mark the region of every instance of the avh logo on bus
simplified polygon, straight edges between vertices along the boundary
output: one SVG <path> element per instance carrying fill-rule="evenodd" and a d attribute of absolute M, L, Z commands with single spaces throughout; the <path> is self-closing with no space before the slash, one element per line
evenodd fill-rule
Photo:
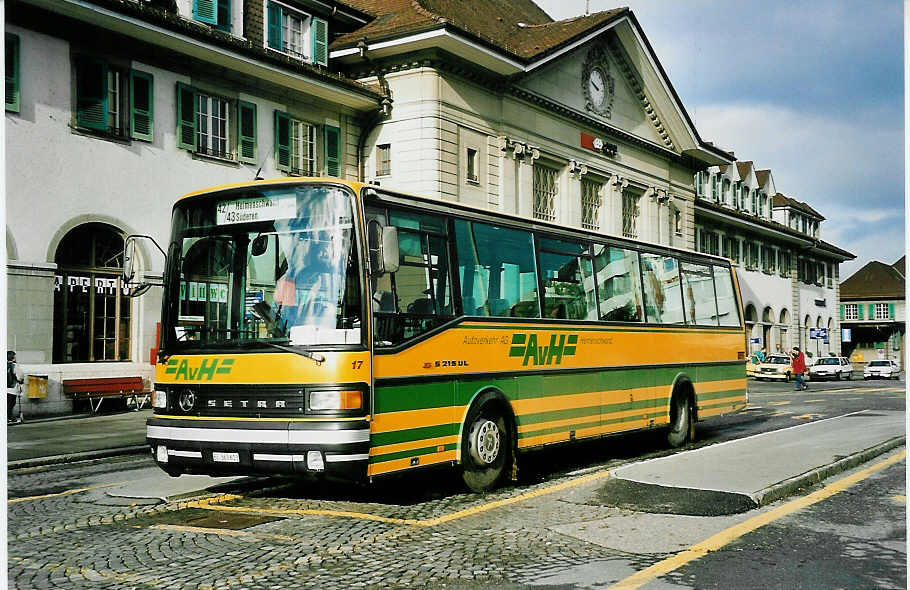
<path fill-rule="evenodd" d="M 221 359 L 219 367 L 219 359 L 202 359 L 200 366 L 190 367 L 187 359 L 183 359 L 179 361 L 171 358 L 165 371 L 166 374 L 173 374 L 175 380 L 200 381 L 204 378 L 211 381 L 215 374 L 230 374 L 235 359 Z"/>
<path fill-rule="evenodd" d="M 523 357 L 523 366 L 527 366 L 532 359 L 534 365 L 560 365 L 563 356 L 575 356 L 578 334 L 567 335 L 563 334 L 558 335 L 558 341 L 556 334 L 551 334 L 548 346 L 538 346 L 537 334 L 514 333 L 512 339 L 509 357 Z"/>

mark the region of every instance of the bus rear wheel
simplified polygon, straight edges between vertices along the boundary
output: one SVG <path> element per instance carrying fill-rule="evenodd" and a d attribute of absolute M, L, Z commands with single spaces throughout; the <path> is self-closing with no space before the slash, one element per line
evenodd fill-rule
<path fill-rule="evenodd" d="M 689 397 L 685 392 L 678 389 L 674 393 L 671 403 L 670 414 L 670 427 L 667 433 L 667 442 L 670 447 L 676 448 L 694 440 L 694 418 L 690 402 Z"/>
<path fill-rule="evenodd" d="M 479 407 L 473 407 L 467 416 L 462 442 L 462 477 L 468 488 L 475 492 L 486 492 L 496 487 L 506 474 L 512 452 L 511 434 L 508 422 L 502 412 L 492 403 L 487 403 Z"/>

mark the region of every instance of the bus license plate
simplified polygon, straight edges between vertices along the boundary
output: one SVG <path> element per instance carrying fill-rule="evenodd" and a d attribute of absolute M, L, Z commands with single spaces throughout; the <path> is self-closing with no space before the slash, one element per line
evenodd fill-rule
<path fill-rule="evenodd" d="M 223 452 L 213 452 L 213 461 L 217 462 L 238 463 L 240 462 L 239 453 Z"/>

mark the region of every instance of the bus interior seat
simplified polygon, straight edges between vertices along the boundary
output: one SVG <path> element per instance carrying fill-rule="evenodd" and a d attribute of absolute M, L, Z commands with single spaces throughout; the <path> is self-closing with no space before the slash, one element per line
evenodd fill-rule
<path fill-rule="evenodd" d="M 373 307 L 375 311 L 388 312 L 395 312 L 395 301 L 394 294 L 390 291 L 380 290 L 375 292 L 373 301 L 379 305 Z"/>
<path fill-rule="evenodd" d="M 435 313 L 432 299 L 417 299 L 408 305 L 407 308 L 408 313 L 412 313 L 424 315 L 434 315 Z"/>

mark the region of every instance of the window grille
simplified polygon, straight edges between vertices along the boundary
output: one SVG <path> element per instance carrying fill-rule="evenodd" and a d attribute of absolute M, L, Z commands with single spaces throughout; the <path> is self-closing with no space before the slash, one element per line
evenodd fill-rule
<path fill-rule="evenodd" d="M 640 196 L 629 192 L 623 192 L 622 200 L 623 237 L 637 238 L 637 221 L 640 211 L 639 204 Z"/>
<path fill-rule="evenodd" d="M 306 33 L 308 29 L 306 22 L 308 18 L 292 12 L 286 8 L 282 10 L 283 22 L 283 39 L 282 48 L 285 53 L 301 58 L 306 58 Z"/>
<path fill-rule="evenodd" d="M 533 218 L 549 221 L 555 221 L 556 217 L 557 178 L 557 172 L 553 169 L 538 165 L 534 165 L 533 172 L 533 187 L 534 203 Z"/>
<path fill-rule="evenodd" d="M 876 303 L 874 313 L 875 311 L 875 319 L 889 319 L 889 305 L 886 303 Z"/>
<path fill-rule="evenodd" d="M 121 74 L 118 70 L 108 69 L 108 128 L 111 133 L 115 135 L 120 135 L 121 131 L 120 103 L 121 95 Z"/>
<path fill-rule="evenodd" d="M 313 176 L 315 168 L 315 127 L 302 121 L 296 120 L 291 120 L 291 174 L 306 176 Z"/>
<path fill-rule="evenodd" d="M 847 320 L 858 320 L 858 304 L 846 304 L 844 310 L 845 315 L 843 316 Z"/>
<path fill-rule="evenodd" d="M 582 227 L 586 229 L 595 230 L 600 229 L 601 195 L 601 184 L 595 181 L 582 179 L 581 183 L 582 217 Z"/>
<path fill-rule="evenodd" d="M 382 144 L 377 146 L 377 176 L 391 175 L 390 166 L 390 144 Z"/>

